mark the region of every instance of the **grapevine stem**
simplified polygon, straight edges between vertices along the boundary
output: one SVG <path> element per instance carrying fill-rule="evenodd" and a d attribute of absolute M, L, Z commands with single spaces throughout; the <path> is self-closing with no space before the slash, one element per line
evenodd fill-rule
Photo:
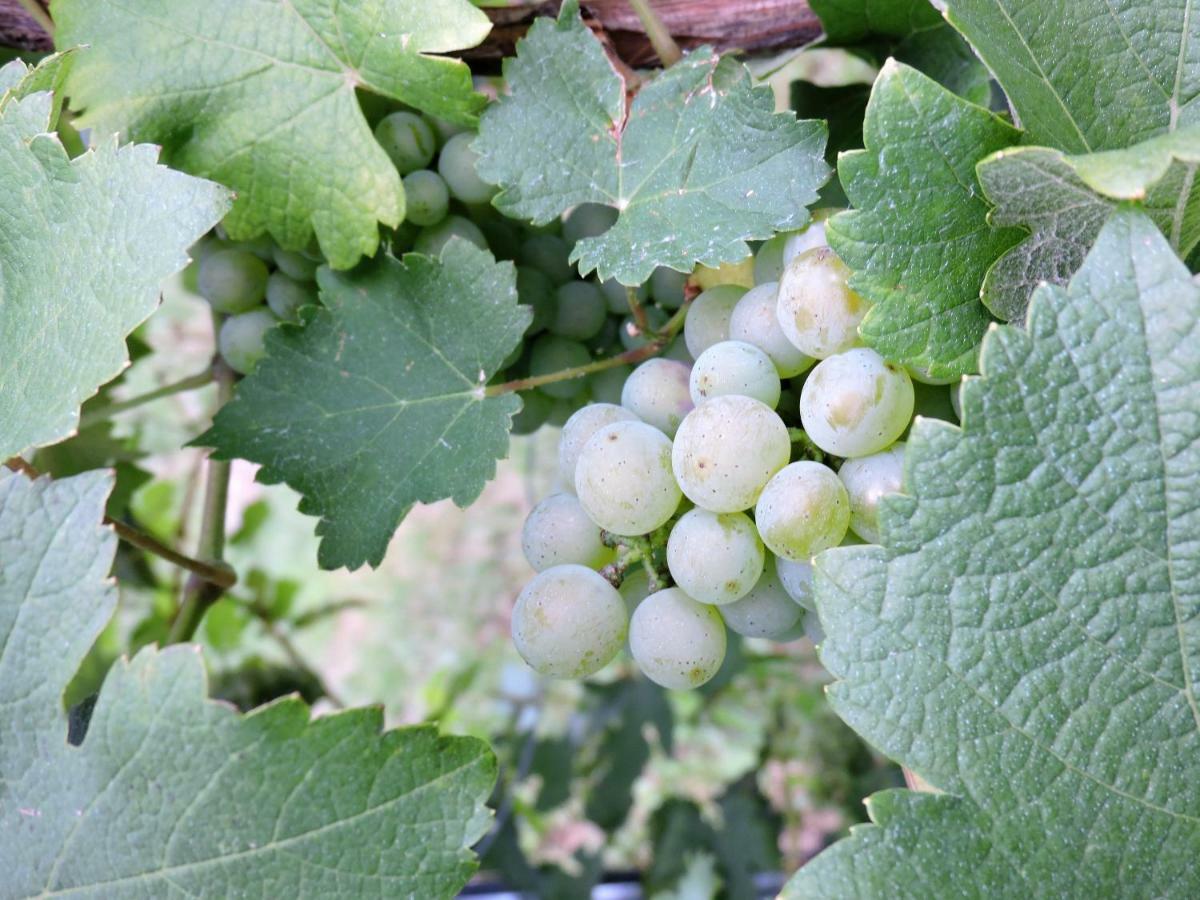
<path fill-rule="evenodd" d="M 645 309 L 637 295 L 637 287 L 626 287 L 627 300 L 635 323 L 641 334 L 646 335 L 651 334 L 651 330 Z"/>
<path fill-rule="evenodd" d="M 193 576 L 222 590 L 232 587 L 237 582 L 236 574 L 229 566 L 221 562 L 210 562 L 185 556 L 150 535 L 124 523 L 105 516 L 103 522 L 111 527 L 120 539 L 131 545 L 148 552 L 191 572 Z M 31 479 L 40 478 L 42 473 L 19 456 L 5 461 L 5 466 L 13 471 L 20 472 Z"/>
<path fill-rule="evenodd" d="M 650 0 L 628 0 L 630 6 L 638 16 L 646 32 L 647 37 L 664 67 L 669 66 L 679 61 L 682 57 L 680 49 L 652 6 Z"/>
<path fill-rule="evenodd" d="M 18 0 L 19 4 L 34 21 L 45 31 L 47 35 L 53 37 L 55 27 L 53 21 L 44 7 L 36 0 Z"/>
<path fill-rule="evenodd" d="M 824 452 L 816 445 L 802 428 L 789 428 L 788 432 L 791 443 L 799 445 L 801 453 L 808 458 L 817 461 L 823 461 L 825 457 Z"/>
<path fill-rule="evenodd" d="M 266 631 L 279 646 L 292 665 L 312 678 L 332 705 L 339 709 L 344 709 L 346 705 L 343 699 L 331 689 L 321 676 L 304 658 L 290 638 L 278 625 L 262 607 L 256 604 L 246 604 L 260 622 Z"/>
<path fill-rule="evenodd" d="M 212 366 L 204 370 L 159 388 L 123 401 L 112 403 L 89 411 L 81 415 L 79 426 L 81 431 L 90 426 L 124 412 L 169 396 L 203 387 L 213 380 Z"/>

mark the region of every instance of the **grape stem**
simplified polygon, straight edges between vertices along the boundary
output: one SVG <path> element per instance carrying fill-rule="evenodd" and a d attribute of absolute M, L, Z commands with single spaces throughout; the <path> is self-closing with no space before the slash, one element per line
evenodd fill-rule
<path fill-rule="evenodd" d="M 81 414 L 78 428 L 81 431 L 93 425 L 107 420 L 119 414 L 166 397 L 203 387 L 213 381 L 213 372 L 211 364 L 202 371 L 143 394 L 122 401 L 111 403 Z"/>
<path fill-rule="evenodd" d="M 645 30 L 648 40 L 665 68 L 679 61 L 682 57 L 680 49 L 652 6 L 649 0 L 628 0 L 630 6 L 637 15 Z"/>
<path fill-rule="evenodd" d="M 320 675 L 302 656 L 289 636 L 279 626 L 277 622 L 261 604 L 234 598 L 238 604 L 242 606 L 257 618 L 267 633 L 278 645 L 293 667 L 309 676 L 319 687 L 323 695 L 338 709 L 344 709 L 346 705 L 342 698 L 331 689 Z"/>
<path fill-rule="evenodd" d="M 194 558 L 182 554 L 153 537 L 127 524 L 105 516 L 102 523 L 111 527 L 120 539 L 130 545 L 157 556 L 190 572 L 194 577 L 217 586 L 222 590 L 232 587 L 237 581 L 236 573 L 226 564 L 220 561 L 212 562 Z M 42 477 L 41 472 L 22 458 L 16 456 L 6 461 L 4 465 L 14 472 L 20 472 L 32 480 Z"/>
<path fill-rule="evenodd" d="M 53 37 L 55 26 L 49 14 L 43 6 L 36 0 L 18 0 L 19 4 L 32 19 L 45 31 L 48 36 Z"/>
<path fill-rule="evenodd" d="M 626 286 L 626 294 L 628 303 L 634 322 L 638 329 L 641 335 L 653 336 L 653 331 L 650 327 L 645 309 L 637 295 L 637 288 Z"/>
<path fill-rule="evenodd" d="M 816 445 L 802 428 L 787 428 L 791 443 L 799 445 L 799 451 L 804 458 L 824 463 L 826 456 L 823 451 Z"/>

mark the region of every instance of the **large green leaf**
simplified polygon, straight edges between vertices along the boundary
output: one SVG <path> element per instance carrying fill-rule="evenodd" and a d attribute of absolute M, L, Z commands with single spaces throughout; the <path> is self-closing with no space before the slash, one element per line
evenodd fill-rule
<path fill-rule="evenodd" d="M 616 224 L 606 234 L 577 241 L 572 256 L 582 270 L 632 285 L 645 281 L 657 265 L 690 272 L 697 262 L 713 266 L 747 256 L 746 241 L 801 227 L 829 171 L 822 158 L 826 132 L 823 124 L 775 112 L 771 90 L 754 87 L 747 68 L 702 47 L 646 83 L 626 110 L 626 83 L 610 64 L 601 45 L 580 20 L 577 1 L 565 2 L 558 20 L 538 19 L 503 68 L 510 94 L 484 112 L 476 145 L 481 176 L 502 187 L 493 203 L 504 213 L 543 224 L 584 201 L 605 204 L 620 210 Z"/>
<path fill-rule="evenodd" d="M 1193 0 L 944 0 L 948 20 L 966 36 L 1004 88 L 1029 142 L 1075 153 L 1120 149 L 1175 128 L 1200 122 L 1200 9 Z"/>
<path fill-rule="evenodd" d="M 513 266 L 457 238 L 448 244 L 439 260 L 411 253 L 402 262 L 386 255 L 344 275 L 321 270 L 322 309 L 313 309 L 303 327 L 285 324 L 267 335 L 268 354 L 197 443 L 215 447 L 218 458 L 242 457 L 263 464 L 259 479 L 271 483 L 284 481 L 303 494 L 300 511 L 321 517 L 319 561 L 326 568 L 378 565 L 397 526 L 413 504 L 451 497 L 461 507 L 475 500 L 506 450 L 510 419 L 521 407 L 515 395 L 485 397 L 483 386 L 520 339 L 531 317 L 527 307 L 518 306 Z"/>
<path fill-rule="evenodd" d="M 986 220 L 988 208 L 975 177 L 978 160 L 1017 141 L 1017 131 L 987 110 L 961 99 L 914 69 L 890 61 L 879 74 L 868 105 L 864 129 L 865 150 L 842 154 L 838 174 L 854 209 L 833 218 L 826 227 L 831 245 L 855 272 L 851 284 L 874 304 L 860 328 L 864 339 L 886 357 L 928 369 L 932 374 L 953 376 L 974 370 L 978 344 L 990 320 L 979 298 L 980 286 L 990 265 L 1023 237 L 1017 229 L 992 229 Z"/>
<path fill-rule="evenodd" d="M 839 44 L 850 44 L 861 41 L 873 35 L 881 35 L 900 38 L 919 30 L 940 24 L 941 17 L 929 0 L 810 0 L 810 6 L 820 19 L 828 41 Z"/>
<path fill-rule="evenodd" d="M 100 524 L 111 478 L 101 471 L 59 481 L 11 476 L 0 480 L 0 830 L 0 857 L 5 897 L 85 896 L 98 898 L 271 896 L 276 897 L 453 896 L 475 868 L 468 846 L 487 828 L 485 801 L 495 776 L 495 760 L 482 742 L 469 738 L 441 738 L 429 727 L 382 733 L 379 709 L 355 710 L 311 721 L 302 701 L 287 698 L 243 716 L 227 705 L 206 701 L 203 664 L 194 647 L 151 648 L 115 665 L 108 675 L 81 746 L 68 745 L 62 691 L 116 606 L 116 588 L 108 578 L 115 547 L 113 532 Z"/>
<path fill-rule="evenodd" d="M 142 145 L 120 147 L 107 140 L 72 161 L 51 129 L 57 103 L 49 92 L 19 96 L 26 85 L 39 86 L 35 69 L 0 100 L 0 262 L 0 461 L 33 446 L 53 443 L 71 434 L 77 424 L 80 404 L 127 365 L 125 338 L 157 308 L 160 281 L 187 265 L 186 248 L 215 223 L 228 206 L 227 193 L 220 187 L 157 165 L 158 148 Z"/>
<path fill-rule="evenodd" d="M 839 680 L 828 691 L 834 707 L 859 733 L 949 795 L 883 794 L 869 804 L 876 826 L 863 827 L 798 873 L 789 896 L 1188 897 L 1200 896 L 1200 715 L 1195 684 L 1200 674 L 1200 374 L 1200 289 L 1150 220 L 1133 211 L 1118 211 L 1068 288 L 1043 286 L 1030 303 L 1028 328 L 998 327 L 983 344 L 983 377 L 963 383 L 963 428 L 924 419 L 915 424 L 905 459 L 904 495 L 884 501 L 881 522 L 884 546 L 839 549 L 817 557 L 816 603 L 827 635 L 821 658 Z"/>
<path fill-rule="evenodd" d="M 315 235 L 332 266 L 345 269 L 378 248 L 378 221 L 395 227 L 404 217 L 404 197 L 398 173 L 371 133 L 354 95 L 360 87 L 458 122 L 470 123 L 485 99 L 472 93 L 469 69 L 461 62 L 430 55 L 472 46 L 482 40 L 491 26 L 486 16 L 465 0 L 204 0 L 55 0 L 53 7 L 59 45 L 87 44 L 67 83 L 72 103 L 85 111 L 80 124 L 163 145 L 163 158 L 171 166 L 224 183 L 237 191 L 237 200 L 225 224 L 232 238 L 246 238 L 268 231 L 286 248 L 301 251 Z"/>
<path fill-rule="evenodd" d="M 1022 320 L 1030 293 L 1042 280 L 1061 285 L 1077 270 L 1109 215 L 1122 202 L 1136 202 L 1145 210 L 1183 258 L 1200 242 L 1200 193 L 1194 181 L 1200 161 L 1200 128 L 1190 127 L 1153 138 L 1130 148 L 1072 157 L 1048 148 L 1024 147 L 1001 151 L 979 164 L 978 177 L 988 198 L 996 205 L 988 220 L 995 226 L 1025 226 L 1032 234 L 993 265 L 984 282 L 983 301 L 1000 319 Z"/>

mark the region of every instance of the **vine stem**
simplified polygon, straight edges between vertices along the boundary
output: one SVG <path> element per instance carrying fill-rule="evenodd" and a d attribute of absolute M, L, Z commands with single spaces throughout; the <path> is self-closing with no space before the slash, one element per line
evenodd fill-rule
<path fill-rule="evenodd" d="M 626 290 L 627 301 L 635 323 L 641 334 L 650 334 L 652 330 L 649 325 L 647 315 L 644 307 L 637 296 L 637 287 L 627 287 Z"/>
<path fill-rule="evenodd" d="M 112 403 L 89 411 L 81 415 L 79 426 L 80 431 L 86 428 L 124 412 L 169 396 L 207 386 L 213 379 L 213 372 L 211 367 L 159 388 L 123 401 Z"/>
<path fill-rule="evenodd" d="M 124 523 L 105 516 L 102 523 L 112 527 L 119 538 L 129 544 L 159 557 L 190 572 L 196 578 L 225 590 L 233 586 L 237 580 L 236 574 L 227 564 L 188 557 L 150 535 Z M 23 474 L 32 480 L 42 477 L 42 473 L 22 458 L 16 456 L 6 461 L 4 465 L 11 470 Z"/>
<path fill-rule="evenodd" d="M 285 633 L 263 608 L 256 603 L 246 603 L 244 604 L 259 621 L 267 633 L 279 646 L 292 665 L 315 680 L 324 695 L 335 708 L 342 709 L 346 708 L 346 704 L 342 698 L 332 690 L 321 676 L 304 658 L 289 636 Z"/>
<path fill-rule="evenodd" d="M 650 0 L 628 0 L 629 5 L 637 15 L 645 30 L 648 39 L 664 67 L 674 64 L 682 58 L 682 54 L 678 46 L 652 6 Z"/>
<path fill-rule="evenodd" d="M 34 21 L 51 37 L 53 37 L 55 27 L 53 21 L 44 7 L 35 0 L 18 0 L 19 4 Z"/>

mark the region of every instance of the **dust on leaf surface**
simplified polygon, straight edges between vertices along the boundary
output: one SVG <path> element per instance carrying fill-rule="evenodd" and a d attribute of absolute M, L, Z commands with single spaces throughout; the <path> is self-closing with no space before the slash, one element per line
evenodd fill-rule
<path fill-rule="evenodd" d="M 157 147 L 104 141 L 72 160 L 51 128 L 58 109 L 55 96 L 39 88 L 55 84 L 62 72 L 63 56 L 55 56 L 44 69 L 22 72 L 18 62 L 5 66 L 3 80 L 8 89 L 0 100 L 0 272 L 0 460 L 67 437 L 76 429 L 80 405 L 127 365 L 126 337 L 157 308 L 161 281 L 188 264 L 187 248 L 216 222 L 228 207 L 228 194 L 222 187 L 160 166 Z"/>
<path fill-rule="evenodd" d="M 826 226 L 830 244 L 854 272 L 850 284 L 874 305 L 859 329 L 865 341 L 887 358 L 920 367 L 939 377 L 974 372 L 978 345 L 991 319 L 979 298 L 983 277 L 993 262 L 1023 237 L 1018 229 L 993 229 L 987 222 L 988 207 L 974 173 L 977 161 L 1017 141 L 1018 132 L 992 113 L 955 95 L 916 70 L 890 60 L 877 78 L 868 104 L 864 128 L 865 149 L 841 155 L 838 175 L 854 209 L 833 217 Z"/>
<path fill-rule="evenodd" d="M 624 80 L 611 66 L 599 42 L 581 22 L 577 3 L 567 2 L 557 20 L 539 19 L 519 44 L 517 57 L 506 61 L 503 70 L 511 93 L 484 112 L 474 149 L 480 154 L 479 175 L 501 188 L 493 204 L 507 215 L 544 224 L 584 201 L 605 204 L 620 211 L 616 224 L 604 234 L 578 241 L 571 256 L 582 272 L 634 286 L 646 280 L 657 265 L 690 272 L 697 262 L 712 266 L 748 256 L 747 240 L 770 238 L 776 231 L 799 228 L 808 221 L 807 208 L 830 173 L 822 158 L 827 131 L 821 122 L 796 120 L 791 113 L 775 113 L 772 91 L 755 87 L 746 67 L 702 47 L 643 85 L 626 111 Z"/>
<path fill-rule="evenodd" d="M 1069 287 L 1040 287 L 1030 307 L 1027 330 L 998 326 L 983 343 L 982 376 L 963 384 L 963 428 L 919 419 L 907 446 L 903 493 L 883 501 L 883 547 L 838 548 L 817 558 L 816 602 L 827 637 L 821 657 L 837 680 L 828 693 L 837 712 L 868 740 L 947 794 L 885 792 L 868 801 L 873 820 L 800 870 L 787 896 L 933 896 L 1196 896 L 1200 888 L 1194 850 L 1200 840 L 1200 484 L 1200 289 L 1148 217 L 1125 209 L 1113 216 Z"/>
<path fill-rule="evenodd" d="M 107 676 L 81 746 L 69 745 L 61 693 L 115 609 L 117 591 L 109 576 L 117 540 L 101 520 L 112 477 L 103 471 L 55 481 L 12 475 L 0 479 L 0 791 L 0 857 L 6 897 L 88 896 L 109 898 L 258 895 L 342 897 L 373 895 L 451 897 L 476 868 L 468 847 L 485 831 L 490 817 L 484 805 L 494 781 L 496 761 L 484 743 L 473 738 L 441 737 L 427 726 L 383 733 L 380 709 L 353 710 L 313 720 L 301 700 L 286 698 L 246 715 L 206 699 L 204 668 L 196 647 L 149 648 L 115 664 Z"/>
<path fill-rule="evenodd" d="M 319 561 L 325 569 L 379 564 L 395 529 L 414 503 L 451 498 L 462 507 L 474 501 L 507 449 L 510 421 L 522 403 L 514 394 L 486 398 L 482 387 L 521 338 L 531 316 L 527 307 L 518 306 L 513 266 L 456 237 L 437 259 L 410 253 L 401 261 L 386 254 L 347 273 L 319 272 L 322 308 L 310 308 L 303 327 L 285 324 L 267 333 L 267 355 L 195 443 L 215 448 L 218 458 L 242 457 L 262 464 L 259 479 L 271 483 L 283 481 L 302 494 L 301 512 L 321 517 Z"/>
<path fill-rule="evenodd" d="M 163 159 L 173 167 L 227 184 L 238 198 L 225 224 L 233 239 L 250 238 L 267 230 L 285 249 L 304 250 L 315 236 L 334 268 L 347 268 L 378 247 L 378 222 L 395 227 L 404 216 L 404 195 L 398 173 L 372 134 L 355 97 L 356 87 L 390 97 L 435 115 L 465 124 L 472 123 L 485 98 L 472 92 L 470 72 L 463 62 L 436 55 L 478 44 L 491 29 L 487 17 L 465 0 L 129 0 L 55 0 L 52 7 L 59 46 L 86 45 L 67 83 L 73 105 L 84 111 L 80 125 L 163 145 Z"/>

